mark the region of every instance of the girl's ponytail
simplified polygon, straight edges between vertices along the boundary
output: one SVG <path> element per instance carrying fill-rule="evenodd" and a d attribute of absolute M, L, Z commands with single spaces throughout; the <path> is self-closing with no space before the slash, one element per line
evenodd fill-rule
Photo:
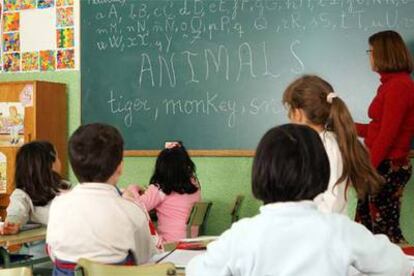
<path fill-rule="evenodd" d="M 356 128 L 354 122 L 350 113 L 344 102 L 338 97 L 333 97 L 331 100 L 331 104 L 330 113 L 327 121 L 326 128 L 334 132 L 337 138 L 343 161 L 343 171 L 341 176 L 336 183 L 341 183 L 342 181 L 346 181 L 346 186 L 352 185 L 355 189 L 359 198 L 364 199 L 367 194 L 372 194 L 377 192 L 380 186 L 384 181 L 382 177 L 378 174 L 371 164 L 368 151 L 362 143 L 358 139 Z"/>

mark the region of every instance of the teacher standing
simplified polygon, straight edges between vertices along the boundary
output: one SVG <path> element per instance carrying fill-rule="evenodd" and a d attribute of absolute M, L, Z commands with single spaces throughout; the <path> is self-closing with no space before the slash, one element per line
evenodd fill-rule
<path fill-rule="evenodd" d="M 356 220 L 363 224 L 374 233 L 382 233 L 387 235 L 393 243 L 406 243 L 399 226 L 401 199 L 404 187 L 410 178 L 412 169 L 409 157 L 410 146 L 414 135 L 414 83 L 410 76 L 413 69 L 413 60 L 408 49 L 400 35 L 394 31 L 381 31 L 369 37 L 369 53 L 371 69 L 379 74 L 381 83 L 374 98 L 369 106 L 368 113 L 370 120 L 368 124 L 356 124 L 359 136 L 363 137 L 366 145 L 370 151 L 372 164 L 385 179 L 385 184 L 376 195 L 368 195 L 365 201 L 359 199 L 357 207 Z"/>

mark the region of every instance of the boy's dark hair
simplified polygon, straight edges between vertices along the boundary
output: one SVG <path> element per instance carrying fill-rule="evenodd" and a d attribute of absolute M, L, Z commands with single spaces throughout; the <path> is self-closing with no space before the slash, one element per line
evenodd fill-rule
<path fill-rule="evenodd" d="M 159 187 L 164 193 L 168 195 L 174 192 L 181 194 L 194 194 L 199 189 L 192 182 L 195 177 L 196 167 L 183 145 L 179 147 L 168 148 L 161 151 L 156 161 L 154 172 L 149 182 Z"/>
<path fill-rule="evenodd" d="M 262 138 L 257 148 L 254 160 L 252 174 L 252 189 L 254 196 L 265 204 L 277 202 L 308 200 L 312 200 L 319 194 L 323 192 L 327 189 L 330 175 L 330 170 L 329 161 L 323 144 L 317 132 L 305 125 L 288 124 L 270 129 Z"/>
<path fill-rule="evenodd" d="M 94 123 L 81 126 L 73 133 L 69 140 L 69 159 L 74 173 L 80 182 L 106 182 L 113 174 L 123 158 L 123 138 L 117 129 L 109 125 L 98 123 Z"/>
<path fill-rule="evenodd" d="M 15 187 L 24 191 L 28 194 L 32 201 L 34 206 L 45 206 L 58 194 L 60 189 L 66 189 L 70 187 L 61 182 L 61 178 L 57 172 L 54 172 L 52 168 L 53 164 L 56 160 L 56 152 L 52 144 L 46 141 L 33 141 L 23 145 L 18 151 L 16 158 L 15 183 Z"/>

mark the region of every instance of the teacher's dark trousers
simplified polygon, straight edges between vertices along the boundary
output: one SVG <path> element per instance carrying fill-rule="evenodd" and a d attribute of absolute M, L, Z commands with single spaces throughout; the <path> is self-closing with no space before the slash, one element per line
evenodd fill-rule
<path fill-rule="evenodd" d="M 411 176 L 412 168 L 410 161 L 399 162 L 399 164 L 390 160 L 384 160 L 378 167 L 379 174 L 383 176 L 385 180 L 385 183 L 376 195 L 368 195 L 364 201 L 358 199 L 356 214 L 356 221 L 361 223 L 366 226 L 369 230 L 375 234 L 386 234 L 393 243 L 402 243 L 406 242 L 402 234 L 400 227 L 400 221 L 401 200 L 404 188 Z"/>

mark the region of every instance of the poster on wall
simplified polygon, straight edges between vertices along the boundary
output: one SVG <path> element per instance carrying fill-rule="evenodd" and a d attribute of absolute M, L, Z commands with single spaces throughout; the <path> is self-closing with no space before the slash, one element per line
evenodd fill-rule
<path fill-rule="evenodd" d="M 6 155 L 1 152 L 0 153 L 0 193 L 6 193 L 7 191 L 7 159 Z"/>
<path fill-rule="evenodd" d="M 0 102 L 0 146 L 21 146 L 24 142 L 24 105 L 20 102 Z"/>
<path fill-rule="evenodd" d="M 12 72 L 60 71 L 75 70 L 79 70 L 79 31 L 78 27 L 79 17 L 79 1 L 69 0 L 0 0 L 0 72 Z"/>

